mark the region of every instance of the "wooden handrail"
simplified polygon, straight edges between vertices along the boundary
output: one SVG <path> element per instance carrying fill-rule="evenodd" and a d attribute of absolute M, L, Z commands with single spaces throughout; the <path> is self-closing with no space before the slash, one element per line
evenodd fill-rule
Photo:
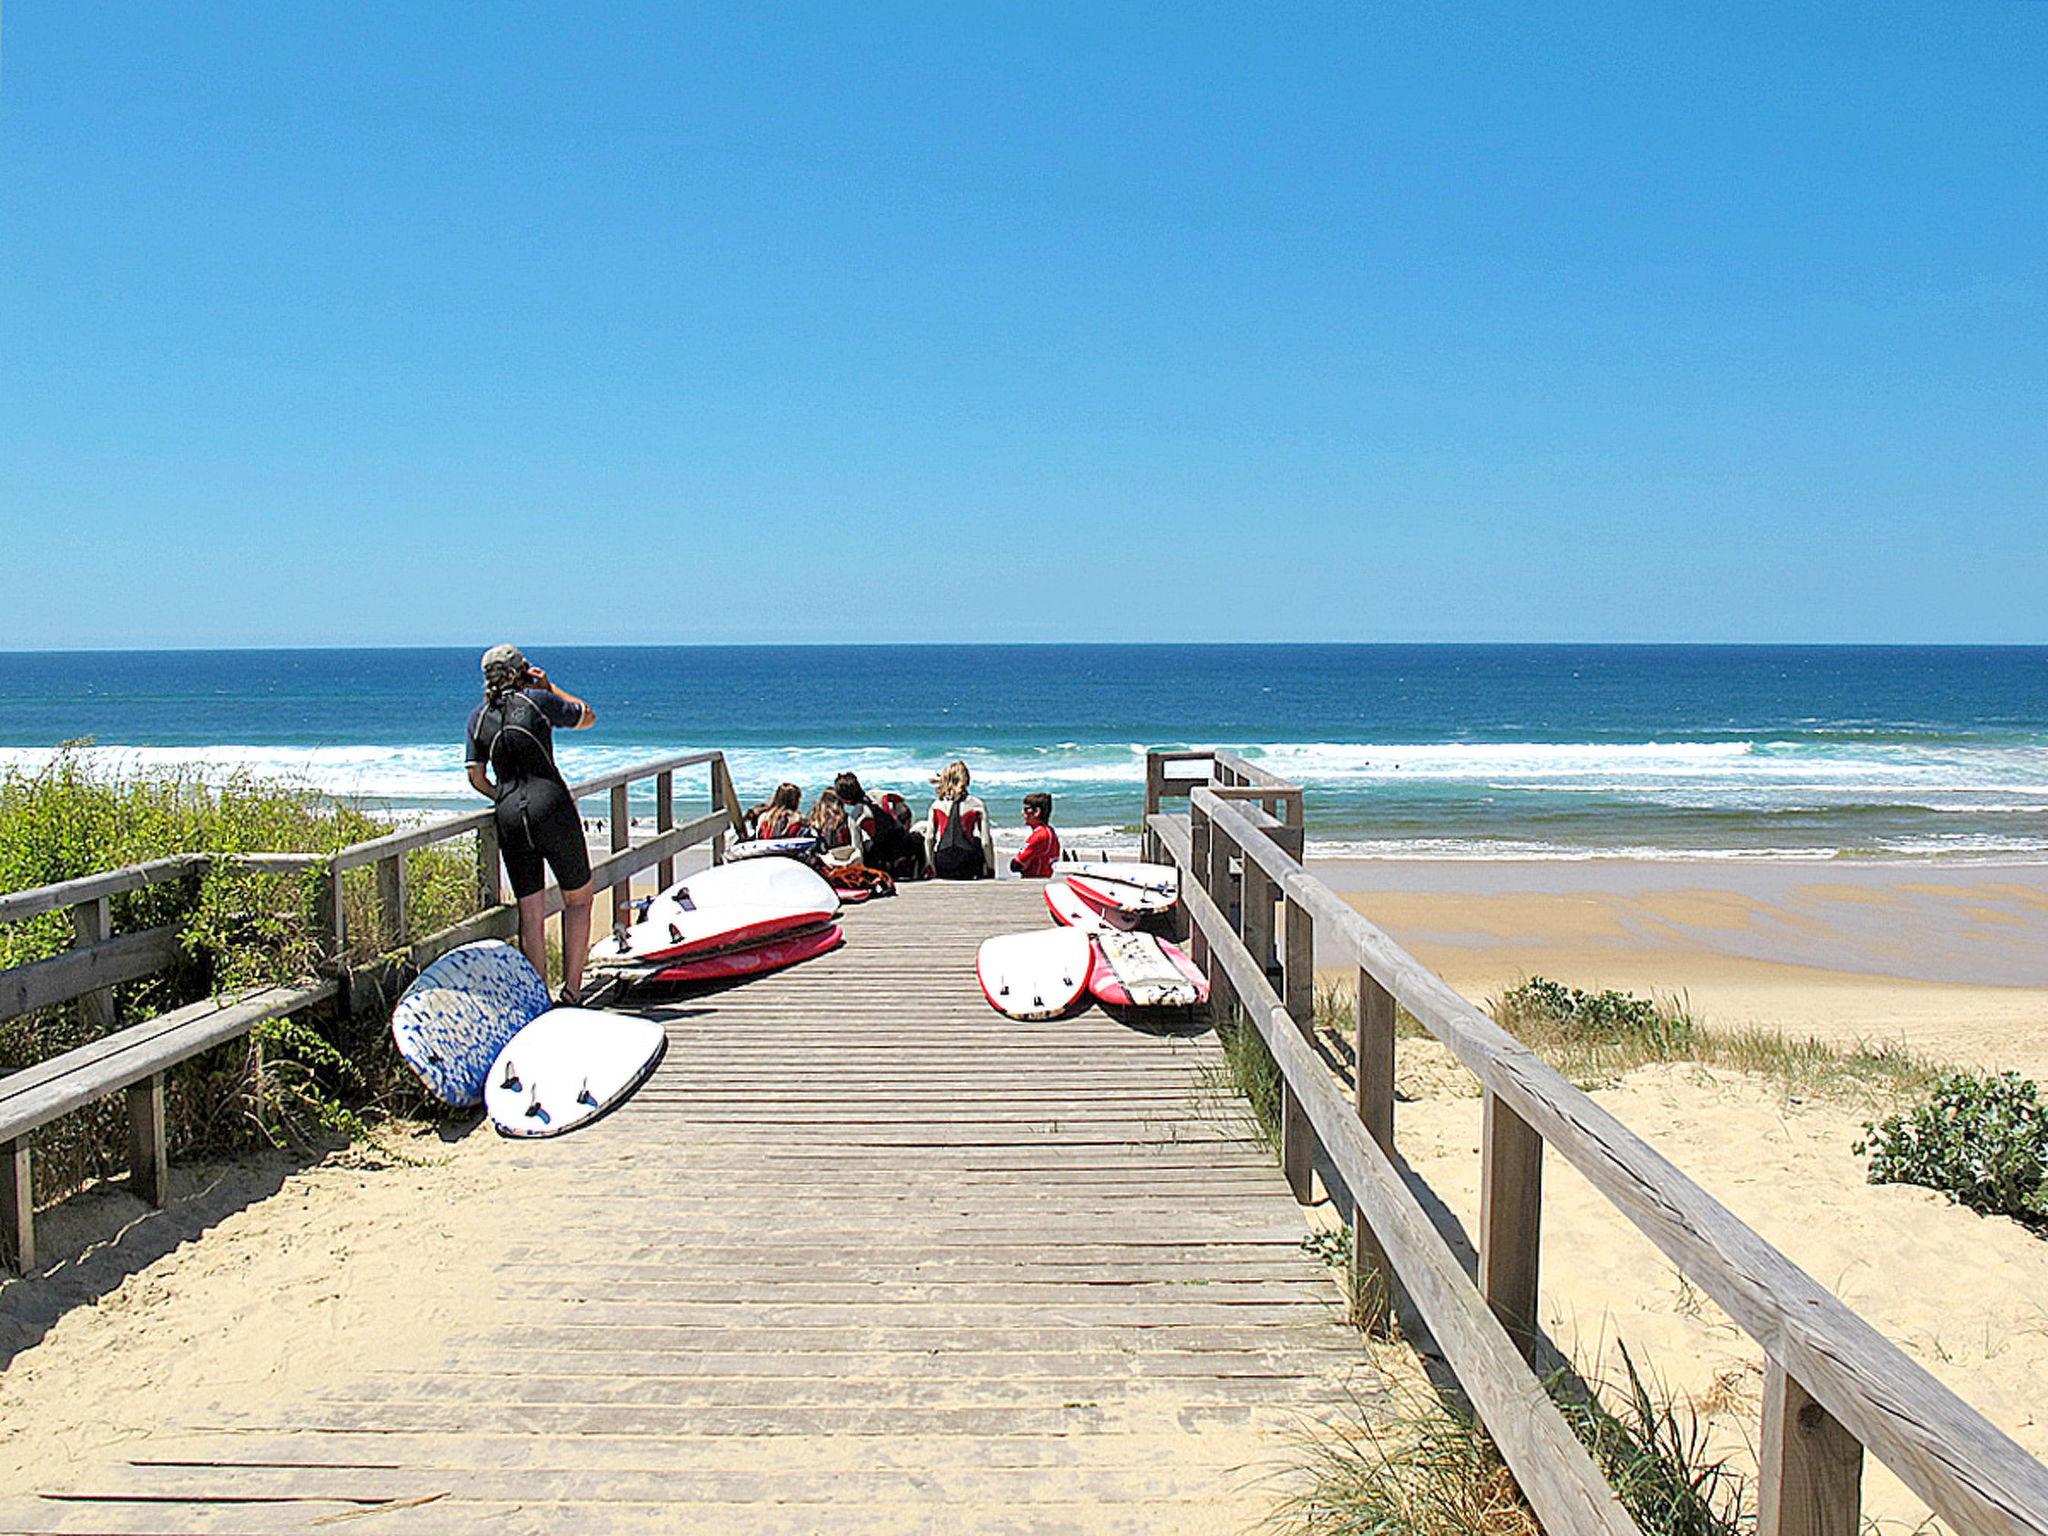
<path fill-rule="evenodd" d="M 182 878 L 204 867 L 211 856 L 204 854 L 176 855 L 43 886 L 25 889 L 0 895 L 0 922 L 19 921 Z"/>
<path fill-rule="evenodd" d="M 1501 1120 L 1501 1166 L 1511 1166 L 1518 1123 L 1564 1156 L 1754 1340 L 1820 1414 L 1847 1430 L 1945 1520 L 1961 1531 L 1997 1536 L 2048 1536 L 2048 1470 L 1616 1119 L 1399 946 L 1281 848 L 1234 799 L 1197 787 L 1190 801 L 1192 863 L 1209 838 L 1220 839 L 1312 922 L 1318 938 L 1337 947 L 1478 1077 Z M 1229 948 L 1209 929 L 1207 946 L 1228 971 Z M 1828 1425 L 1801 1421 L 1810 1438 L 1824 1438 Z M 1289 1080 L 1306 1105 L 1307 1083 Z M 1766 1467 L 1767 1495 L 1775 1481 Z"/>

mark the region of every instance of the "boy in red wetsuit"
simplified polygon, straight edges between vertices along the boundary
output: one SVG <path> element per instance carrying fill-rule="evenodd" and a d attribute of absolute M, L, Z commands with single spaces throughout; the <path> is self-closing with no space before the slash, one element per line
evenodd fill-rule
<path fill-rule="evenodd" d="M 1011 871 L 1025 878 L 1049 878 L 1060 853 L 1060 841 L 1050 823 L 1052 796 L 1039 791 L 1025 796 L 1022 803 L 1024 821 L 1029 833 L 1024 848 L 1010 862 Z"/>

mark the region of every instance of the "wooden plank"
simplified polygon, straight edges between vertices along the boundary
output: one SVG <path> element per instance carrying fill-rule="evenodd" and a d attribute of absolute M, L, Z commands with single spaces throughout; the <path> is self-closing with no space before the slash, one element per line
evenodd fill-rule
<path fill-rule="evenodd" d="M 149 1204 L 161 1206 L 167 1202 L 169 1191 L 169 1166 L 164 1073 L 160 1072 L 127 1087 L 126 1096 L 130 1124 L 129 1159 L 132 1190 Z"/>
<path fill-rule="evenodd" d="M 494 820 L 487 820 L 476 830 L 476 864 L 477 898 L 480 906 L 486 909 L 500 905 L 504 891 L 500 837 Z"/>
<path fill-rule="evenodd" d="M 59 1005 L 100 992 L 106 988 L 152 975 L 179 957 L 179 925 L 172 924 L 108 938 L 91 946 L 0 971 L 0 1019 Z"/>
<path fill-rule="evenodd" d="M 1403 1007 L 1600 1192 L 1926 1504 L 1958 1529 L 1998 1536 L 2048 1536 L 2048 1469 L 1715 1200 L 1638 1136 L 1517 1041 L 1299 865 L 1268 847 L 1255 852 L 1268 874 L 1313 912 L 1325 938 L 1380 981 Z M 1197 788 L 1190 804 L 1207 811 L 1220 834 L 1245 835 L 1247 824 L 1236 809 Z"/>
<path fill-rule="evenodd" d="M 182 879 L 203 869 L 210 860 L 204 853 L 173 856 L 40 887 L 0 894 L 0 922 L 14 922 L 158 884 Z"/>
<path fill-rule="evenodd" d="M 1480 1291 L 1512 1338 L 1532 1357 L 1540 1339 L 1538 1304 L 1542 1186 L 1543 1140 L 1491 1091 L 1484 1097 L 1478 1282 Z"/>
<path fill-rule="evenodd" d="M 0 1143 L 0 1266 L 24 1274 L 33 1269 L 36 1261 L 33 1215 L 34 1211 L 31 1146 L 25 1135 Z"/>
<path fill-rule="evenodd" d="M 1861 1479 L 1864 1454 L 1862 1445 L 1773 1359 L 1767 1365 L 1759 1463 L 1758 1536 L 1856 1536 L 1861 1527 Z"/>
<path fill-rule="evenodd" d="M 0 1079 L 0 1138 L 10 1139 L 223 1042 L 243 1036 L 257 1022 L 325 1002 L 338 994 L 335 981 L 325 981 L 259 990 L 226 1003 L 207 1000 L 135 1026 L 22 1073 Z"/>

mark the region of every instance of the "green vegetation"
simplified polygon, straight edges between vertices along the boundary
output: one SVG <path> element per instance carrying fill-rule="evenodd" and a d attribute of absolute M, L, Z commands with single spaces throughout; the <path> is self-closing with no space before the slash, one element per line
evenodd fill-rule
<path fill-rule="evenodd" d="M 1282 1086 L 1278 1067 L 1254 1025 L 1242 1020 L 1220 1019 L 1216 1025 L 1222 1060 L 1209 1087 L 1220 1097 L 1242 1103 L 1260 1139 L 1270 1148 L 1277 1148 L 1280 1134 Z"/>
<path fill-rule="evenodd" d="M 1906 1183 L 1932 1188 L 1983 1214 L 2012 1216 L 2040 1229 L 2048 1229 L 2048 1104 L 2042 1103 L 2037 1084 L 2011 1071 L 1990 1076 L 1951 1072 L 1935 1081 L 1921 1103 L 1865 1126 L 1866 1137 L 1855 1144 L 1855 1152 L 1870 1155 L 1870 1183 Z"/>
<path fill-rule="evenodd" d="M 1279 1529 L 1310 1536 L 1539 1536 L 1540 1527 L 1490 1438 L 1466 1411 L 1413 1389 L 1390 1411 L 1378 1403 L 1362 1404 L 1355 1421 L 1325 1426 L 1306 1441 L 1307 1487 L 1285 1499 L 1274 1521 Z M 1756 1528 L 1748 1484 L 1711 1450 L 1696 1412 L 1652 1387 L 1623 1347 L 1621 1376 L 1594 1389 L 1576 1372 L 1559 1372 L 1544 1385 L 1645 1536 L 1745 1536 Z"/>
<path fill-rule="evenodd" d="M 370 814 L 300 786 L 236 774 L 211 780 L 187 771 L 120 776 L 96 768 L 81 754 L 63 751 L 39 773 L 0 772 L 0 892 L 29 888 L 181 853 L 332 853 L 390 830 Z M 271 1023 L 176 1070 L 168 1082 L 175 1155 L 214 1155 L 261 1143 L 364 1133 L 380 1107 L 424 1108 L 414 1082 L 387 1047 L 380 1021 L 303 1017 Z M 179 963 L 152 977 L 115 989 L 116 1029 L 203 997 L 312 974 L 319 955 L 318 896 L 325 868 L 278 871 L 220 860 L 199 875 L 110 898 L 115 933 L 177 924 L 183 953 Z M 116 1098 L 47 1126 L 36 1138 L 38 1183 L 45 1195 L 120 1168 L 125 1156 L 125 1111 Z M 473 862 L 467 842 L 415 851 L 407 860 L 409 930 L 416 937 L 442 928 L 475 910 Z M 0 1022 L 0 1074 L 49 1058 L 103 1034 L 67 1005 Z M 74 943 L 69 915 L 61 911 L 0 927 L 0 969 L 59 954 Z M 375 948 L 375 873 L 367 868 L 345 876 L 343 895 L 355 959 Z"/>

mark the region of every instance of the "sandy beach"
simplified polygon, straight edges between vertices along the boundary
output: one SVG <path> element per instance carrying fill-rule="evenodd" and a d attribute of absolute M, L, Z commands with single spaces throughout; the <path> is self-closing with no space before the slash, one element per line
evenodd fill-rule
<path fill-rule="evenodd" d="M 1528 976 L 1684 998 L 1708 1028 L 1755 1025 L 1845 1044 L 1884 1038 L 1957 1065 L 2048 1075 L 2048 875 L 2038 867 L 1583 862 L 1325 864 L 1317 872 L 1467 996 L 1482 1001 Z M 2048 1242 L 2006 1218 L 1983 1218 L 1926 1189 L 1870 1185 L 1853 1145 L 1880 1103 L 1799 1095 L 1746 1075 L 1681 1064 L 1647 1067 L 1592 1090 L 1606 1107 L 2034 1455 L 2048 1454 L 2040 1383 L 2048 1379 Z M 1566 1163 L 1546 1159 L 1543 1318 L 1554 1340 L 1588 1367 L 1619 1372 L 1618 1342 L 1705 1416 L 1719 1450 L 1752 1469 L 1763 1364 L 1761 1352 Z M 1432 1040 L 1400 1043 L 1399 1148 L 1468 1233 L 1477 1230 L 1481 1106 L 1470 1077 Z M 1887 1471 L 1869 1467 L 1867 1512 L 1891 1530 L 1910 1530 L 1926 1511 Z"/>

